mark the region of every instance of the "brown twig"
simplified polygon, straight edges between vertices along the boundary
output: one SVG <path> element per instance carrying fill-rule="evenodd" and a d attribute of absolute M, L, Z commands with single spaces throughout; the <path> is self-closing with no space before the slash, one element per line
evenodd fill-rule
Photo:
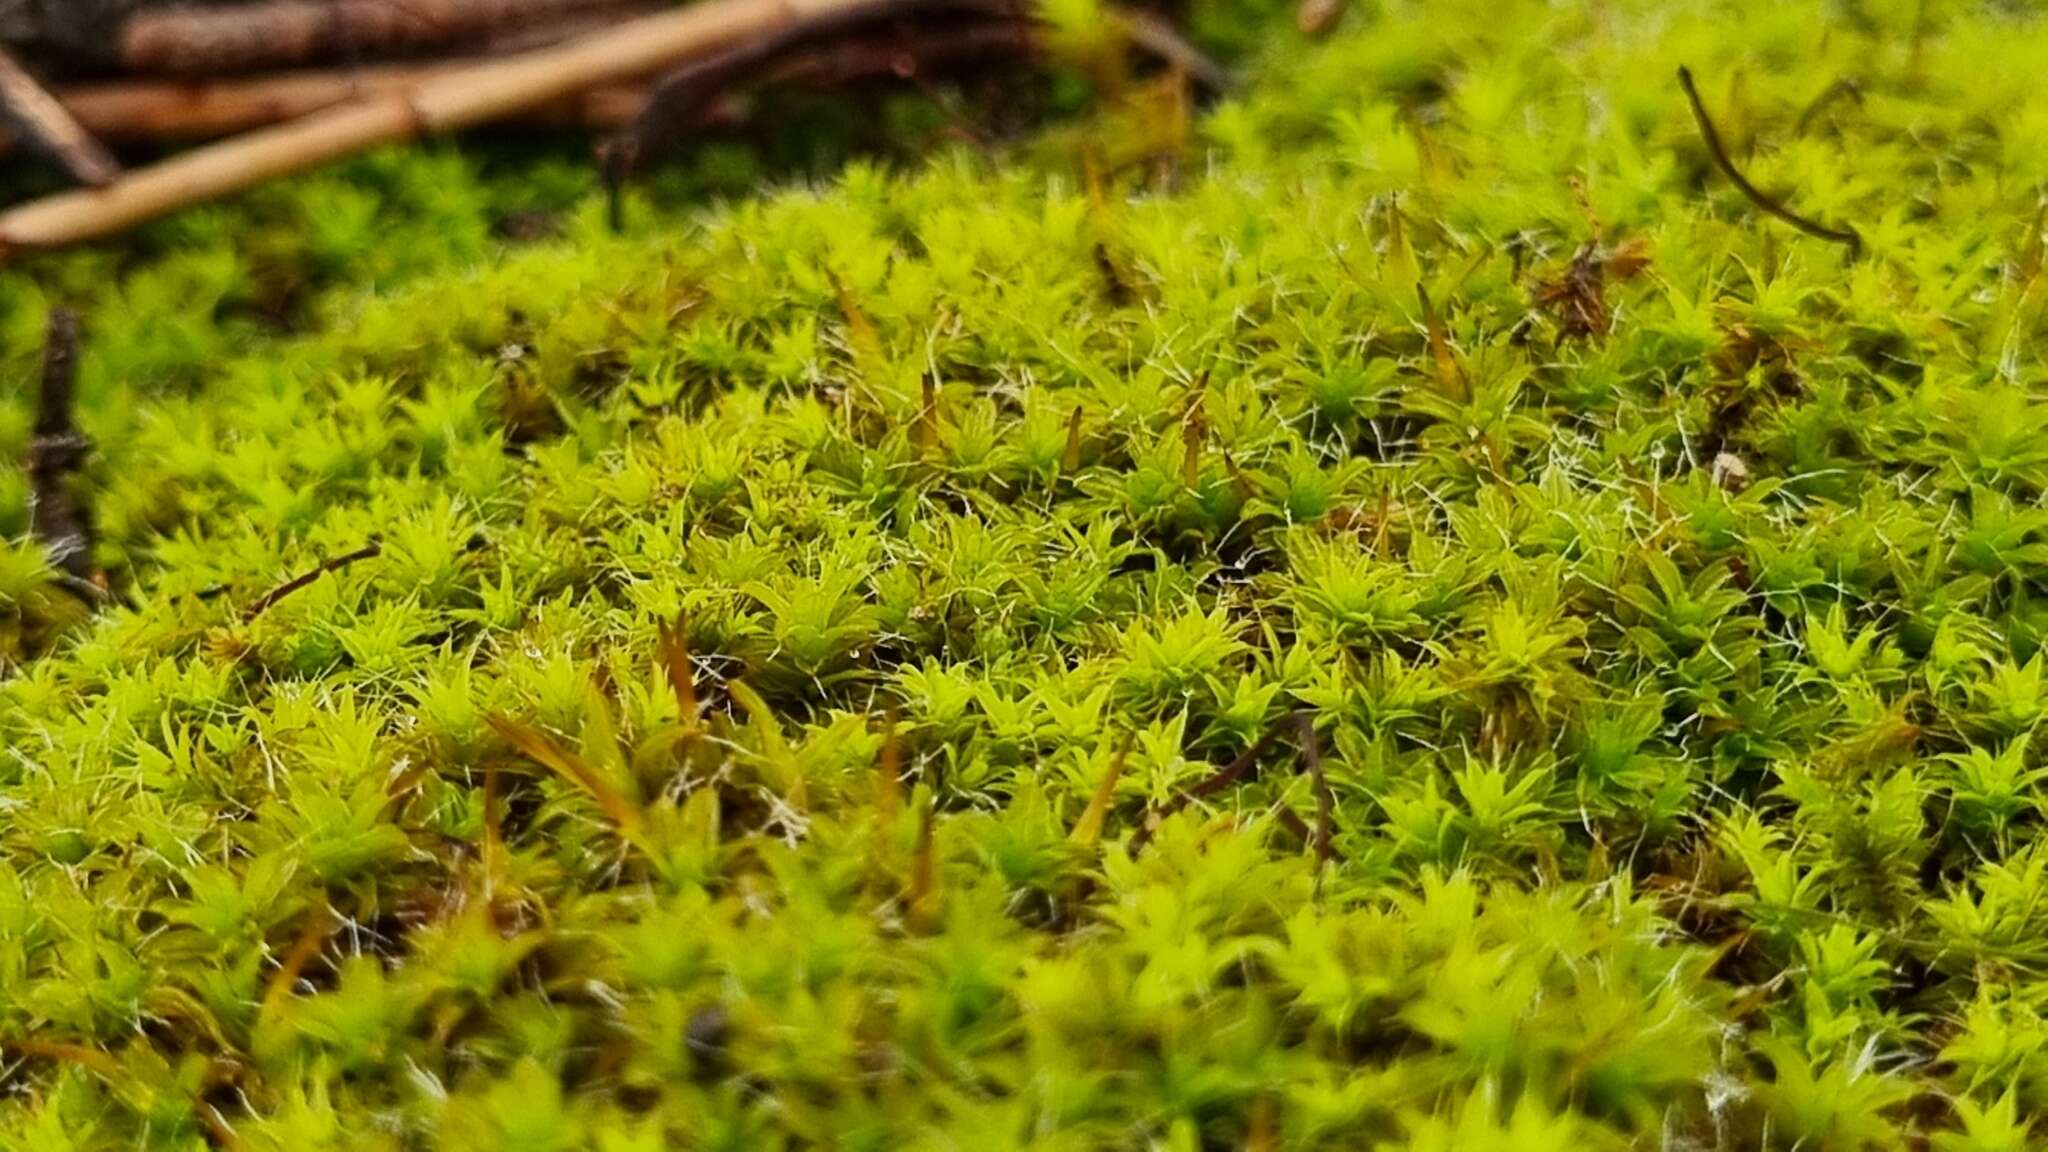
<path fill-rule="evenodd" d="M 1147 814 L 1132 838 L 1130 853 L 1134 856 L 1146 846 L 1160 825 L 1196 800 L 1226 788 L 1255 773 L 1259 759 L 1271 746 L 1279 734 L 1280 728 L 1276 726 L 1264 734 L 1247 749 L 1221 769 L 1177 794 L 1165 804 Z"/>
<path fill-rule="evenodd" d="M 1702 101 L 1689 68 L 1682 66 L 1678 69 L 1678 80 L 1686 96 L 1706 146 L 1715 164 L 1743 195 L 1759 208 L 1799 231 L 1810 236 L 1846 245 L 1852 260 L 1860 256 L 1861 240 L 1855 229 L 1830 227 L 1796 213 L 1759 189 L 1734 165 Z"/>
<path fill-rule="evenodd" d="M 1291 726 L 1298 741 L 1304 766 L 1310 776 L 1317 803 L 1317 822 L 1313 830 L 1304 825 L 1292 811 L 1282 806 L 1278 819 L 1314 846 L 1319 866 L 1334 858 L 1335 800 L 1328 779 L 1312 715 L 1305 711 L 1274 725 L 1251 746 L 1225 766 L 1174 796 L 1169 802 L 1147 813 L 1132 839 L 1129 850 L 1135 857 L 1149 842 L 1163 822 L 1197 800 L 1256 776 L 1257 763 L 1285 729 Z"/>
<path fill-rule="evenodd" d="M 920 385 L 921 405 L 914 424 L 914 442 L 921 454 L 929 455 L 938 449 L 940 438 L 940 395 L 936 379 L 930 371 L 922 375 Z"/>
<path fill-rule="evenodd" d="M 849 9 L 872 8 L 878 0 L 701 0 L 551 48 L 500 59 L 422 82 L 405 93 L 354 101 L 289 123 L 212 145 L 128 174 L 105 189 L 61 194 L 0 213 L 0 260 L 15 250 L 57 247 L 107 236 L 176 210 L 230 194 L 377 146 L 460 129 L 547 105 L 580 91 L 650 74 L 725 47 Z"/>
<path fill-rule="evenodd" d="M 4 47 L 0 47 L 0 112 L 28 138 L 56 159 L 77 182 L 94 187 L 105 186 L 119 175 L 120 167 L 100 144 Z"/>
<path fill-rule="evenodd" d="M 1034 31 L 1015 7 L 998 0 L 879 0 L 861 7 L 831 11 L 678 67 L 657 84 L 641 117 L 599 149 L 604 172 L 615 193 L 644 160 L 663 147 L 701 130 L 716 104 L 736 87 L 800 83 L 837 85 L 868 78 L 912 75 L 920 68 L 964 63 L 991 57 L 1027 55 L 1035 50 Z M 953 27 L 933 27 L 931 22 L 951 19 Z"/>
<path fill-rule="evenodd" d="M 90 133 L 107 142 L 181 142 L 214 138 L 266 127 L 360 99 L 401 97 L 425 80 L 485 62 L 476 58 L 350 69 L 313 70 L 213 81 L 125 80 L 57 87 L 53 94 Z M 570 125 L 613 131 L 631 122 L 647 104 L 647 87 L 634 81 L 583 91 L 522 113 L 519 122 L 543 126 Z M 16 142 L 0 128 L 0 155 Z"/>
<path fill-rule="evenodd" d="M 177 5 L 144 9 L 128 17 L 118 33 L 116 57 L 131 72 L 213 76 L 228 72 L 291 66 L 357 54 L 388 55 L 445 47 L 510 27 L 616 5 L 617 0 L 265 0 L 252 4 Z"/>
<path fill-rule="evenodd" d="M 614 224 L 619 223 L 621 188 L 648 156 L 703 129 L 732 90 L 756 84 L 836 86 L 860 80 L 893 76 L 911 80 L 927 72 L 1004 59 L 1030 59 L 1041 51 L 1039 21 L 1020 0 L 879 0 L 860 8 L 821 14 L 772 35 L 741 43 L 724 52 L 686 64 L 660 81 L 640 118 L 600 148 L 601 165 L 612 194 Z M 1114 10 L 1111 16 L 1129 44 L 1163 61 L 1213 93 L 1227 90 L 1230 78 L 1164 20 L 1148 12 Z"/>
<path fill-rule="evenodd" d="M 91 562 L 92 530 L 90 515 L 75 487 L 75 478 L 91 451 L 91 441 L 76 428 L 74 413 L 80 330 L 77 315 L 67 309 L 55 308 L 49 312 L 36 423 L 28 451 L 32 531 L 68 587 L 97 599 L 100 591 Z"/>
<path fill-rule="evenodd" d="M 297 982 L 306 967 L 322 950 L 327 940 L 340 923 L 331 905 L 323 898 L 311 912 L 296 938 L 267 983 L 266 991 L 259 1004 L 258 1024 L 274 1021 L 294 994 Z"/>
<path fill-rule="evenodd" d="M 1296 726 L 1302 755 L 1311 779 L 1317 803 L 1317 824 L 1313 841 L 1319 866 L 1328 863 L 1334 854 L 1335 821 L 1334 814 L 1334 796 L 1327 779 L 1313 716 L 1308 711 L 1296 715 Z"/>
<path fill-rule="evenodd" d="M 0 1051 L 10 1050 L 23 1056 L 49 1060 L 86 1069 L 107 1081 L 119 1084 L 124 1068 L 114 1057 L 99 1049 L 66 1041 L 47 1041 L 34 1037 L 15 1037 L 0 1041 Z"/>
<path fill-rule="evenodd" d="M 893 829 L 904 802 L 902 781 L 903 744 L 898 707 L 892 703 L 885 711 L 883 721 L 883 737 L 877 763 L 876 784 L 876 803 L 878 823 L 886 835 Z"/>
<path fill-rule="evenodd" d="M 1128 308 L 1135 298 L 1130 281 L 1106 242 L 1099 240 L 1092 247 L 1092 257 L 1102 281 L 1108 303 L 1114 308 Z"/>
<path fill-rule="evenodd" d="M 361 561 L 381 555 L 381 546 L 373 541 L 353 551 L 331 559 L 295 577 L 267 593 L 245 611 L 244 620 L 251 621 L 257 619 L 281 600 L 309 586 L 323 576 L 340 570 Z"/>

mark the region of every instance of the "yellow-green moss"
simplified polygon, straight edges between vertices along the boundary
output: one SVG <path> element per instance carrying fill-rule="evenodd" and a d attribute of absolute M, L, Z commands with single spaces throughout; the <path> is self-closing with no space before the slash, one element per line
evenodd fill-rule
<path fill-rule="evenodd" d="M 1136 95 L 993 160 L 961 150 L 895 173 L 873 164 L 708 211 L 642 210 L 620 238 L 562 168 L 563 237 L 508 252 L 487 228 L 519 173 L 483 176 L 455 150 L 389 156 L 169 224 L 123 252 L 65 258 L 0 278 L 0 448 L 18 453 L 45 297 L 91 304 L 83 422 L 102 450 L 89 478 L 118 602 L 81 623 L 25 541 L 1 553 L 0 1149 L 809 1147 L 2026 1148 L 2048 1099 L 2048 844 L 2042 836 L 2048 393 L 2041 356 L 2045 29 L 2016 4 L 1388 1 L 1311 46 L 1274 17 L 1238 95 L 1201 118 L 1187 151 L 1087 190 L 1085 158 L 1160 124 Z M 1673 73 L 1690 65 L 1739 165 L 1806 215 L 1858 230 L 1860 255 L 1765 219 L 1713 170 Z M 285 579 L 376 540 L 382 549 L 249 616 Z M 661 634 L 682 615 L 697 708 L 683 713 Z M 1314 723 L 1335 837 L 1318 865 L 1322 807 L 1294 715 Z M 8 478 L 0 514 L 21 535 L 25 482 Z M 1251 747 L 1229 785 L 1188 793 Z"/>

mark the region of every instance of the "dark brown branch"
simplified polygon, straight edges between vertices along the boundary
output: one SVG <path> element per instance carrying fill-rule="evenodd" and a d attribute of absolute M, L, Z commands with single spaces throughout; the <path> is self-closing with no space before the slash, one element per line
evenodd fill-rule
<path fill-rule="evenodd" d="M 1313 716 L 1308 712 L 1297 714 L 1296 725 L 1301 751 L 1312 782 L 1317 805 L 1317 828 L 1313 840 L 1319 866 L 1328 862 L 1333 857 L 1335 828 L 1334 809 L 1334 796 L 1327 779 Z"/>
<path fill-rule="evenodd" d="M 1107 244 L 1098 240 L 1092 247 L 1092 256 L 1103 283 L 1108 302 L 1112 308 L 1128 308 L 1135 298 L 1129 279 L 1119 267 Z"/>
<path fill-rule="evenodd" d="M 27 456 L 32 503 L 32 530 L 69 588 L 97 597 L 100 593 L 91 561 L 92 537 L 90 514 L 79 497 L 75 478 L 91 451 L 91 442 L 76 427 L 74 420 L 75 390 L 80 333 L 78 317 L 67 309 L 53 308 L 49 315 L 36 423 Z"/>
<path fill-rule="evenodd" d="M 77 181 L 90 187 L 102 187 L 117 177 L 121 169 L 105 149 L 4 47 L 0 47 L 0 113 L 26 137 L 54 158 Z"/>
<path fill-rule="evenodd" d="M 1133 837 L 1129 851 L 1134 857 L 1147 844 L 1158 827 L 1167 819 L 1181 811 L 1194 801 L 1231 786 L 1248 777 L 1255 777 L 1259 760 L 1276 740 L 1280 729 L 1276 726 L 1265 733 L 1252 745 L 1221 769 L 1179 793 L 1164 805 L 1146 815 Z"/>
<path fill-rule="evenodd" d="M 1304 712 L 1275 724 L 1245 751 L 1222 768 L 1175 795 L 1169 802 L 1147 813 L 1132 838 L 1129 851 L 1134 856 L 1144 849 L 1163 822 L 1195 801 L 1256 777 L 1259 760 L 1290 725 L 1297 739 L 1305 767 L 1311 779 L 1317 805 L 1317 825 L 1311 830 L 1283 805 L 1277 818 L 1314 847 L 1319 865 L 1334 858 L 1335 798 L 1328 781 L 1319 740 L 1311 714 Z"/>
<path fill-rule="evenodd" d="M 331 108 L 351 100 L 400 98 L 424 81 L 479 62 L 477 57 L 355 69 L 314 70 L 211 81 L 123 80 L 55 88 L 54 94 L 87 130 L 108 143 L 142 141 L 160 143 L 213 138 L 264 127 Z M 518 115 L 520 123 L 593 127 L 612 132 L 632 122 L 646 104 L 645 86 L 626 83 L 594 88 Z M 6 154 L 18 141 L 0 126 L 0 155 Z"/>
<path fill-rule="evenodd" d="M 327 561 L 270 591 L 247 609 L 244 615 L 245 622 L 255 620 L 281 600 L 309 586 L 323 576 L 340 570 L 360 561 L 377 557 L 381 554 L 381 546 L 374 541 L 358 549 Z"/>
<path fill-rule="evenodd" d="M 1700 97 L 1690 70 L 1682 65 L 1678 71 L 1678 77 L 1708 150 L 1717 167 L 1758 208 L 1805 234 L 1845 245 L 1853 259 L 1860 255 L 1861 236 L 1851 228 L 1834 228 L 1797 214 L 1753 185 L 1733 163 Z"/>
<path fill-rule="evenodd" d="M 620 196 L 625 183 L 648 156 L 709 126 L 726 112 L 734 90 L 756 86 L 802 85 L 825 88 L 875 78 L 913 79 L 925 73 L 1001 60 L 1029 60 L 1041 51 L 1040 23 L 1020 0 L 886 0 L 877 8 L 826 13 L 686 65 L 669 74 L 657 86 L 639 120 L 600 147 L 601 166 L 612 195 L 613 226 L 620 224 Z M 1177 33 L 1169 23 L 1151 14 L 1119 11 L 1112 14 L 1129 44 L 1172 66 L 1212 93 L 1228 88 L 1228 76 Z"/>
<path fill-rule="evenodd" d="M 61 247 L 107 236 L 163 215 L 377 147 L 459 130 L 510 117 L 599 86 L 633 80 L 751 37 L 763 36 L 826 11 L 867 8 L 877 0 L 805 0 L 801 11 L 786 0 L 698 0 L 548 48 L 487 61 L 423 81 L 406 92 L 381 99 L 355 100 L 290 122 L 179 155 L 127 174 L 105 189 L 67 192 L 0 211 L 0 262 L 17 252 Z"/>
<path fill-rule="evenodd" d="M 441 47 L 589 9 L 617 6 L 618 0 L 262 0 L 258 4 L 154 7 L 131 15 L 118 33 L 117 58 L 128 71 L 210 76 L 232 71 L 282 67 L 362 55 L 393 55 Z"/>
<path fill-rule="evenodd" d="M 1035 50 L 1035 26 L 1021 16 L 1021 9 L 997 0 L 896 0 L 879 8 L 831 12 L 687 64 L 666 75 L 656 86 L 641 117 L 599 149 L 606 180 L 615 193 L 648 156 L 709 126 L 726 98 L 737 88 L 799 84 L 828 87 L 864 79 L 913 76 L 920 68 L 952 66 L 994 58 L 1028 56 Z"/>

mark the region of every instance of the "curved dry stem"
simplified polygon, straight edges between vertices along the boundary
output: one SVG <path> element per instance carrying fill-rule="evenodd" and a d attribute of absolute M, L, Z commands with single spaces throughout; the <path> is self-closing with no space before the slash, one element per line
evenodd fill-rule
<path fill-rule="evenodd" d="M 1805 234 L 1845 245 L 1852 260 L 1861 254 L 1861 236 L 1851 228 L 1832 227 L 1798 214 L 1758 188 L 1734 165 L 1700 96 L 1689 68 L 1680 66 L 1678 77 L 1708 150 L 1716 165 L 1744 196 L 1763 211 Z"/>

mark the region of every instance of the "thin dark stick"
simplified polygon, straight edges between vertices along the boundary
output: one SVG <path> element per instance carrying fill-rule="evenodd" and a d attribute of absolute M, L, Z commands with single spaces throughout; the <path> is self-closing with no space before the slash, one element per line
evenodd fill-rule
<path fill-rule="evenodd" d="M 1794 131 L 1795 135 L 1804 135 L 1821 112 L 1838 100 L 1846 98 L 1861 106 L 1864 98 L 1861 86 L 1855 79 L 1843 78 L 1832 83 L 1810 102 L 1797 119 Z"/>
<path fill-rule="evenodd" d="M 1319 868 L 1330 861 L 1334 853 L 1334 797 L 1327 779 L 1313 717 L 1307 711 L 1297 715 L 1296 724 L 1302 755 L 1310 775 L 1317 803 L 1317 826 L 1314 841 Z"/>
<path fill-rule="evenodd" d="M 1693 78 L 1688 68 L 1680 66 L 1678 77 L 1709 152 L 1717 167 L 1757 207 L 1807 235 L 1848 246 L 1852 260 L 1860 255 L 1861 237 L 1852 229 L 1831 227 L 1799 215 L 1753 185 L 1734 165 L 1699 95 Z"/>
<path fill-rule="evenodd" d="M 22 133 L 60 163 L 75 181 L 91 187 L 104 187 L 120 174 L 120 166 L 94 137 L 78 123 L 67 108 L 39 84 L 33 75 L 0 45 L 0 110 Z"/>
<path fill-rule="evenodd" d="M 92 534 L 89 510 L 83 506 L 73 482 L 91 451 L 91 441 L 74 426 L 75 389 L 80 333 L 79 318 L 68 309 L 54 308 L 49 313 L 36 424 L 28 452 L 28 469 L 32 500 L 31 519 L 33 536 L 45 547 L 51 563 L 62 573 L 66 586 L 78 592 L 88 588 L 95 599 L 100 593 L 91 564 Z"/>
<path fill-rule="evenodd" d="M 312 584 L 321 577 L 363 560 L 374 558 L 382 554 L 380 545 L 373 542 L 351 552 L 329 560 L 270 591 L 249 608 L 245 613 L 245 620 L 253 621 L 280 601 Z"/>
<path fill-rule="evenodd" d="M 1265 733 L 1251 746 L 1221 769 L 1179 793 L 1166 804 L 1146 815 L 1131 839 L 1130 852 L 1134 857 L 1148 843 L 1158 826 L 1196 800 L 1224 789 L 1253 774 L 1260 757 L 1268 750 L 1280 732 L 1277 726 Z"/>
<path fill-rule="evenodd" d="M 656 87 L 640 117 L 598 150 L 613 230 L 623 230 L 623 186 L 649 155 L 710 125 L 734 88 L 801 83 L 827 87 L 880 76 L 915 79 L 921 70 L 968 65 L 987 60 L 1030 58 L 1038 53 L 1041 22 L 1019 0 L 887 0 L 877 8 L 828 13 L 686 65 L 670 73 Z M 1227 90 L 1230 77 L 1159 17 L 1120 10 L 1113 15 L 1128 44 L 1184 72 L 1211 93 Z"/>
<path fill-rule="evenodd" d="M 604 177 L 614 196 L 643 160 L 663 146 L 701 130 L 730 90 L 752 83 L 786 84 L 795 82 L 837 84 L 879 76 L 901 76 L 923 63 L 959 63 L 991 56 L 1028 55 L 1035 47 L 1035 27 L 1021 8 L 998 0 L 895 0 L 876 9 L 832 12 L 694 61 L 669 73 L 658 83 L 640 117 L 600 148 Z M 873 37 L 856 34 L 870 27 L 883 30 Z"/>

